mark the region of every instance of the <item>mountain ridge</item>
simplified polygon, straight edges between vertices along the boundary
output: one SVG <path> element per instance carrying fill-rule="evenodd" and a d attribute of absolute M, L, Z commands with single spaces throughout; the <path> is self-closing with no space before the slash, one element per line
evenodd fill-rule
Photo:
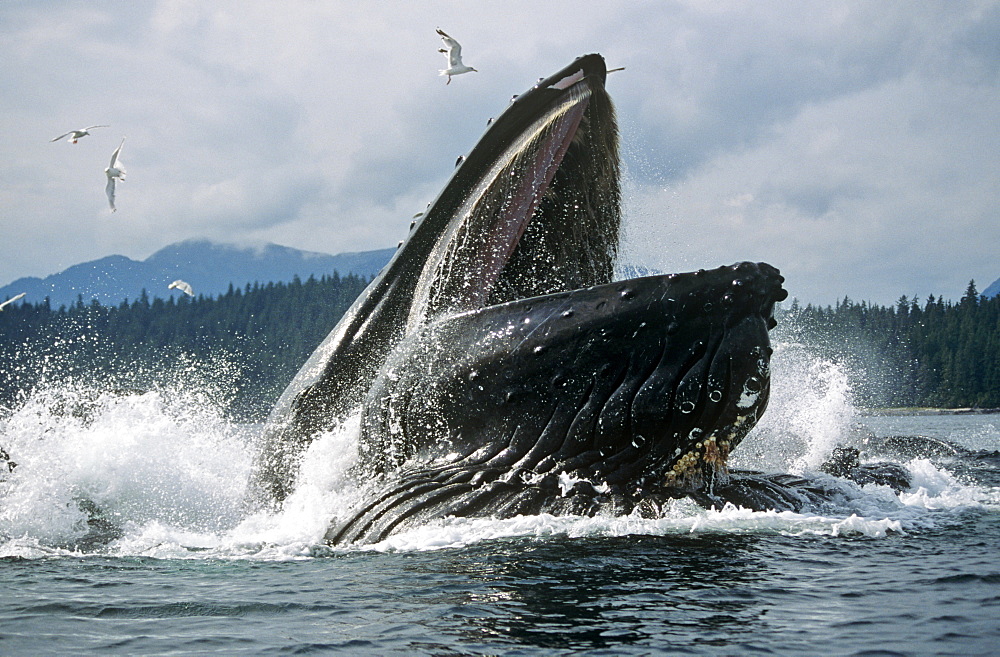
<path fill-rule="evenodd" d="M 37 303 L 48 297 L 53 308 L 73 305 L 79 300 L 89 304 L 94 298 L 103 305 L 114 305 L 138 298 L 144 289 L 150 297 L 166 298 L 182 293 L 177 290 L 167 290 L 167 284 L 180 278 L 191 284 L 196 295 L 214 296 L 226 292 L 230 285 L 241 288 L 247 284 L 290 281 L 297 277 L 332 275 L 335 271 L 341 275 L 353 274 L 367 278 L 374 276 L 388 262 L 395 250 L 390 248 L 332 255 L 273 244 L 256 247 L 243 247 L 196 238 L 167 245 L 144 260 L 134 260 L 122 255 L 111 255 L 71 266 L 60 272 L 44 277 L 23 277 L 0 288 L 0 301 L 25 291 L 25 302 Z"/>
<path fill-rule="evenodd" d="M 996 296 L 1000 296 L 1000 278 L 999 278 L 985 288 L 981 294 L 987 298 L 991 298 Z"/>

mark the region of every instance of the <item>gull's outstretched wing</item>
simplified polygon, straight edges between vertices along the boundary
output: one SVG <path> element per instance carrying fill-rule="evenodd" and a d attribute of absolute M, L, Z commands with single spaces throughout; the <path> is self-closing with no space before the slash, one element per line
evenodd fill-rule
<path fill-rule="evenodd" d="M 0 304 L 0 310 L 9 305 L 26 296 L 26 293 L 22 292 L 7 300 L 1 303 Z"/>
<path fill-rule="evenodd" d="M 110 163 L 109 168 L 114 168 L 116 164 L 117 159 L 124 144 L 125 139 L 124 136 L 122 141 L 118 148 L 112 154 Z"/>
<path fill-rule="evenodd" d="M 453 68 L 462 66 L 461 51 L 462 47 L 458 41 L 451 37 L 438 27 L 436 31 L 441 37 L 447 48 L 447 55 L 449 62 L 449 67 Z"/>

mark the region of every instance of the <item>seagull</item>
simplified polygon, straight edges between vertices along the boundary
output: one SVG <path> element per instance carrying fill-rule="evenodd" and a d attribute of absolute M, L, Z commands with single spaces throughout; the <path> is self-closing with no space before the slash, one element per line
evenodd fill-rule
<path fill-rule="evenodd" d="M 68 136 L 71 136 L 71 143 L 76 144 L 79 139 L 90 134 L 89 130 L 102 127 L 111 127 L 108 125 L 96 125 L 76 130 L 72 130 L 64 134 L 50 140 L 50 142 L 54 142 Z"/>
<path fill-rule="evenodd" d="M 186 282 L 179 279 L 174 281 L 168 285 L 168 289 L 178 289 L 180 290 L 189 296 L 194 296 L 194 294 L 192 286 Z"/>
<path fill-rule="evenodd" d="M 26 296 L 26 293 L 22 293 L 18 294 L 4 302 L 0 303 L 0 311 L 2 311 L 5 307 Z"/>
<path fill-rule="evenodd" d="M 479 72 L 474 68 L 464 65 L 461 58 L 461 45 L 454 39 L 439 28 L 435 30 L 441 37 L 447 47 L 438 50 L 442 53 L 445 53 L 448 59 L 448 68 L 440 71 L 440 75 L 447 75 L 448 77 L 446 84 L 450 84 L 451 76 L 471 72 Z"/>
<path fill-rule="evenodd" d="M 115 201 L 115 193 L 116 179 L 120 181 L 124 181 L 126 171 L 122 165 L 118 163 L 118 157 L 125 141 L 124 136 L 122 142 L 119 146 L 113 153 L 111 158 L 109 167 L 104 170 L 106 174 L 107 178 L 106 192 L 112 212 L 116 212 Z"/>

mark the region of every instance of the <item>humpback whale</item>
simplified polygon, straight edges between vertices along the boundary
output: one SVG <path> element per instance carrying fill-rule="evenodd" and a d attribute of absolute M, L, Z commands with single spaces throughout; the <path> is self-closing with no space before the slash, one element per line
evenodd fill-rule
<path fill-rule="evenodd" d="M 655 516 L 667 500 L 688 496 L 707 507 L 733 502 L 754 508 L 798 507 L 824 492 L 794 478 L 729 472 L 727 457 L 762 415 L 768 402 L 774 304 L 788 297 L 779 270 L 765 263 L 743 262 L 708 270 L 613 281 L 622 216 L 616 113 L 605 87 L 607 69 L 600 54 L 584 55 L 515 98 L 458 165 L 444 189 L 412 225 L 408 238 L 302 367 L 277 402 L 267 422 L 253 484 L 258 498 L 276 505 L 292 490 L 301 456 L 311 440 L 348 419 L 361 416 L 356 478 L 368 484 L 368 496 L 333 520 L 325 540 L 332 544 L 377 541 L 406 526 L 443 516 L 511 516 L 521 513 L 583 514 L 636 512 Z"/>

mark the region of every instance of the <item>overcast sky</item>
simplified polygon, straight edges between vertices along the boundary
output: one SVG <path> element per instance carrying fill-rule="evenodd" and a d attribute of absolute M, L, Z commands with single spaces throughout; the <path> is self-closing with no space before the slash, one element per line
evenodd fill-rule
<path fill-rule="evenodd" d="M 0 217 L 3 245 L 0 286 L 23 276 L 46 276 L 77 263 L 116 253 L 140 260 L 173 241 L 197 238 L 248 244 L 268 242 L 329 253 L 385 248 L 404 238 L 412 215 L 423 209 L 447 181 L 458 155 L 467 152 L 512 96 L 586 52 L 601 52 L 611 67 L 626 66 L 607 81 L 619 113 L 626 175 L 626 257 L 630 263 L 678 272 L 759 259 L 781 268 L 792 297 L 824 305 L 844 296 L 889 305 L 901 295 L 960 297 L 971 278 L 983 289 L 1000 274 L 1000 1 L 898 2 L 554 1 L 357 3 L 333 0 L 237 1 L 0 1 Z M 463 43 L 466 63 L 480 70 L 444 83 L 438 25 Z M 108 209 L 103 170 L 123 135 L 127 180 L 119 186 L 116 214 Z M 75 145 L 48 140 L 70 129 L 109 122 Z"/>

